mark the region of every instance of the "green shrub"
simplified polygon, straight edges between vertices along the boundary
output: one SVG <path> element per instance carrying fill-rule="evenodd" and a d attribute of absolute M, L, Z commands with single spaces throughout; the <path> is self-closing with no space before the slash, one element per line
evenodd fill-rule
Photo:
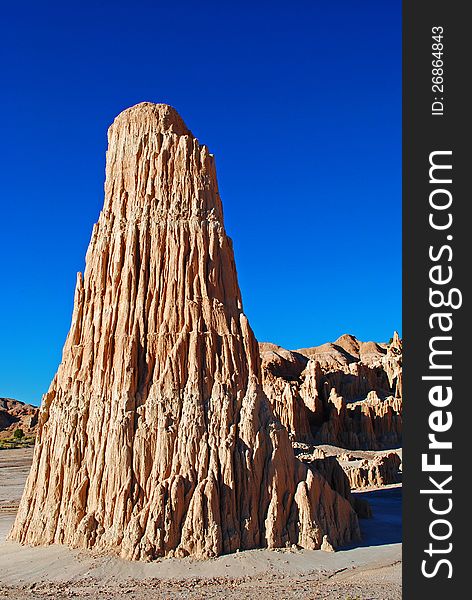
<path fill-rule="evenodd" d="M 14 432 L 13 435 L 14 439 L 19 440 L 23 438 L 25 434 L 21 428 L 17 428 Z"/>

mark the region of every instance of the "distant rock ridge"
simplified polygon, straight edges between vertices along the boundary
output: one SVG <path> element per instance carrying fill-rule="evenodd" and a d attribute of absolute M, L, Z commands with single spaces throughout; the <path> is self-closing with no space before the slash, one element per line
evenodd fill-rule
<path fill-rule="evenodd" d="M 161 556 L 210 556 L 258 547 L 279 547 L 295 544 L 308 549 L 343 545 L 359 537 L 358 519 L 350 501 L 331 487 L 322 474 L 294 457 L 287 431 L 276 418 L 262 388 L 259 349 L 243 310 L 231 242 L 225 232 L 213 156 L 194 138 L 174 108 L 161 104 L 143 103 L 122 112 L 109 128 L 104 207 L 92 232 L 84 275 L 78 273 L 71 327 L 65 344 L 61 363 L 41 406 L 38 437 L 32 467 L 10 538 L 24 543 L 41 544 L 58 543 L 121 555 L 125 558 L 151 560 Z"/>
<path fill-rule="evenodd" d="M 21 429 L 25 435 L 32 437 L 36 434 L 38 423 L 39 408 L 29 404 L 10 398 L 0 398 L 0 439 L 11 437 L 16 429 Z"/>

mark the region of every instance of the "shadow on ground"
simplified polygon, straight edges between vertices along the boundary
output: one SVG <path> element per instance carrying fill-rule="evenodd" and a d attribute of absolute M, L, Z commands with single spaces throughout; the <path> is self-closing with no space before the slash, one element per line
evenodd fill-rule
<path fill-rule="evenodd" d="M 362 537 L 361 541 L 345 547 L 344 549 L 359 547 L 375 546 L 379 546 L 398 543 L 402 543 L 402 487 L 398 487 L 355 493 L 356 495 L 368 501 L 373 511 L 373 517 L 369 519 L 359 519 Z"/>

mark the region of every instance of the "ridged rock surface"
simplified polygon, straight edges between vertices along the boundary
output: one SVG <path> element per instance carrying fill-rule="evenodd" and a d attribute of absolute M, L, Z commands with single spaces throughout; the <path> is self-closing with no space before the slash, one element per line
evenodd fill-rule
<path fill-rule="evenodd" d="M 92 234 L 84 276 L 78 274 L 71 328 L 65 344 L 62 361 L 41 407 L 38 439 L 32 466 L 11 538 L 33 544 L 58 543 L 116 553 L 131 559 L 150 559 L 165 555 L 208 557 L 235 550 L 266 546 L 277 547 L 295 543 L 307 548 L 320 548 L 324 535 L 335 547 L 359 536 L 357 518 L 348 500 L 333 490 L 323 477 L 295 458 L 286 429 L 275 418 L 260 384 L 261 369 L 258 346 L 242 309 L 231 241 L 226 237 L 212 154 L 192 136 L 177 113 L 168 106 L 142 103 L 121 113 L 109 130 L 104 207 Z"/>

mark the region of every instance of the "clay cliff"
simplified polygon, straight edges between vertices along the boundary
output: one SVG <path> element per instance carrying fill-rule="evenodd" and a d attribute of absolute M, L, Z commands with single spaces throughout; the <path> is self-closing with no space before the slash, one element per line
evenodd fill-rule
<path fill-rule="evenodd" d="M 277 419 L 261 385 L 262 372 L 258 346 L 242 307 L 231 241 L 225 232 L 213 156 L 190 132 L 178 114 L 169 106 L 143 103 L 122 112 L 109 128 L 104 205 L 91 236 L 84 275 L 78 273 L 71 326 L 63 351 L 62 361 L 41 406 L 38 437 L 32 468 L 10 538 L 26 543 L 43 544 L 59 543 L 118 554 L 129 559 L 152 559 L 164 555 L 209 557 L 236 550 L 297 544 L 308 549 L 342 545 L 359 536 L 357 516 L 345 494 L 338 493 L 318 471 L 295 458 L 286 428 Z"/>
<path fill-rule="evenodd" d="M 265 343 L 259 344 L 261 354 L 263 388 L 276 414 L 287 429 L 292 440 L 307 443 L 328 444 L 353 449 L 383 449 L 401 446 L 402 426 L 402 343 L 396 331 L 390 343 L 361 342 L 351 335 L 343 335 L 334 342 L 315 347 L 289 351 L 273 344 Z"/>

